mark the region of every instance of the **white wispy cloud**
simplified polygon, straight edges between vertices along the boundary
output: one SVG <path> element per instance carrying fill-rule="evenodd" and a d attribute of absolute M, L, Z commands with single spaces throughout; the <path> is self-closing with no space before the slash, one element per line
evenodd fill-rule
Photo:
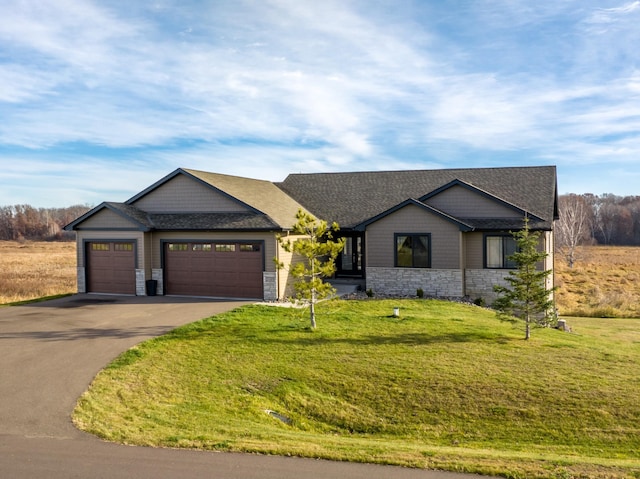
<path fill-rule="evenodd" d="M 640 11 L 640 1 L 636 0 L 629 3 L 621 5 L 617 7 L 607 8 L 596 8 L 594 12 L 585 20 L 587 23 L 600 24 L 611 24 L 621 20 L 621 19 L 630 14 Z"/>
<path fill-rule="evenodd" d="M 136 3 L 63 0 L 48 3 L 28 0 L 6 4 L 0 18 L 0 110 L 0 162 L 53 162 L 72 151 L 72 162 L 85 160 L 86 176 L 73 168 L 65 170 L 78 195 L 106 191 L 88 177 L 109 174 L 108 164 L 129 165 L 137 178 L 158 177 L 158 169 L 184 166 L 279 180 L 289 172 L 463 166 L 479 158 L 512 158 L 512 164 L 550 162 L 563 165 L 630 162 L 640 154 L 637 144 L 640 85 L 637 46 L 640 41 L 640 1 L 607 2 L 581 1 L 531 3 L 526 0 L 488 0 L 453 6 L 409 0 L 387 2 L 271 0 L 205 2 L 197 5 L 169 0 Z M 0 184 L 9 174 L 0 172 Z"/>

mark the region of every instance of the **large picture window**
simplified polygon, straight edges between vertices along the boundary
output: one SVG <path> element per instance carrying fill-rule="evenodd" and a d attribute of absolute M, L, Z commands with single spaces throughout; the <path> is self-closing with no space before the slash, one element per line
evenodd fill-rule
<path fill-rule="evenodd" d="M 485 238 L 485 262 L 486 268 L 507 269 L 515 269 L 517 266 L 515 262 L 509 259 L 510 256 L 517 251 L 517 244 L 515 238 L 511 235 L 487 235 Z"/>
<path fill-rule="evenodd" d="M 430 234 L 395 234 L 396 253 L 395 258 L 395 267 L 421 268 L 429 268 L 431 264 L 430 243 Z"/>

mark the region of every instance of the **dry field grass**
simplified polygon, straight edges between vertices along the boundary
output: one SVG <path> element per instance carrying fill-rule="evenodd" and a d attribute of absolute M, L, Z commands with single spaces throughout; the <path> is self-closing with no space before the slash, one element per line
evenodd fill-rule
<path fill-rule="evenodd" d="M 556 255 L 555 283 L 559 288 L 556 294 L 558 308 L 561 315 L 600 317 L 640 317 L 640 247 L 621 247 L 589 246 L 579 248 L 577 263 L 570 270 L 561 257 Z M 24 243 L 0 241 L 0 304 L 74 292 L 76 291 L 75 242 L 28 242 Z"/>
<path fill-rule="evenodd" d="M 556 258 L 555 282 L 558 289 L 556 295 L 558 311 L 561 315 L 574 316 L 603 317 L 640 317 L 640 247 L 588 246 L 579 249 L 576 263 L 571 270 L 558 254 Z"/>
<path fill-rule="evenodd" d="M 75 242 L 24 242 L 0 241 L 0 304 L 76 292 L 76 269 Z"/>

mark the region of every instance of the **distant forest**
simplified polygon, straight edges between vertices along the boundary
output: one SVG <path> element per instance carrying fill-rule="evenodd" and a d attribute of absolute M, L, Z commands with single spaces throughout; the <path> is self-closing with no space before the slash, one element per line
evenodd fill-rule
<path fill-rule="evenodd" d="M 619 196 L 612 194 L 604 194 L 600 196 L 591 194 L 567 194 L 559 197 L 559 211 L 560 221 L 555 225 L 559 243 L 565 241 L 567 236 L 574 235 L 576 244 L 590 244 L 628 246 L 640 246 L 640 196 Z"/>
<path fill-rule="evenodd" d="M 66 232 L 62 228 L 91 209 L 89 205 L 76 205 L 64 208 L 35 208 L 29 205 L 0 206 L 0 240 L 23 241 L 27 240 L 42 241 L 70 241 L 75 240 L 75 232 Z"/>
<path fill-rule="evenodd" d="M 559 208 L 560 220 L 556 226 L 559 246 L 569 243 L 632 246 L 640 246 L 640 196 L 619 196 L 612 194 L 595 195 L 591 194 L 568 194 L 559 196 Z M 64 232 L 62 228 L 91 209 L 90 205 L 76 205 L 64 208 L 35 208 L 28 205 L 0 206 L 0 240 L 12 240 L 16 241 L 31 240 L 67 241 L 75 239 L 75 232 Z"/>

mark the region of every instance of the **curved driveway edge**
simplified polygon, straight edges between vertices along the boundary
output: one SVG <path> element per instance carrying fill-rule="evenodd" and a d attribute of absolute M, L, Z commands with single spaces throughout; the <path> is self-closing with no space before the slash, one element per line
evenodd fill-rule
<path fill-rule="evenodd" d="M 144 297 L 82 294 L 23 306 L 0 307 L 0 469 L 4 476 L 19 479 L 46 477 L 51 479 L 74 478 L 241 478 L 245 479 L 294 478 L 390 478 L 457 479 L 472 476 L 393 467 L 268 456 L 132 447 L 107 443 L 78 430 L 72 425 L 70 416 L 78 398 L 100 370 L 120 353 L 145 340 L 165 333 L 181 325 L 233 309 L 248 302 L 162 296 Z"/>

